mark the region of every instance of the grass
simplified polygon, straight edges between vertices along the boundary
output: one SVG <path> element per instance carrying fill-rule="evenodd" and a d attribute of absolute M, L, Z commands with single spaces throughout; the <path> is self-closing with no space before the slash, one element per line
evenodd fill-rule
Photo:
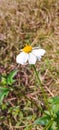
<path fill-rule="evenodd" d="M 57 96 L 59 95 L 59 46 L 59 1 L 57 0 L 30 0 L 4 0 L 0 0 L 0 74 L 6 75 L 10 73 L 12 70 L 17 69 L 19 70 L 16 77 L 16 82 L 12 85 L 13 91 L 9 93 L 8 97 L 4 99 L 4 101 L 0 107 L 0 130 L 41 130 L 44 128 L 37 126 L 30 126 L 36 118 L 41 116 L 43 114 L 40 112 L 40 103 L 42 106 L 44 111 L 45 105 L 43 101 L 42 93 L 39 89 L 36 83 L 35 79 L 34 70 L 28 66 L 21 66 L 16 64 L 16 57 L 18 53 L 19 55 L 20 50 L 26 43 L 30 44 L 34 47 L 35 46 L 39 46 L 45 49 L 46 50 L 46 54 L 42 60 L 42 61 L 36 64 L 36 66 L 38 70 L 41 75 L 41 80 L 43 80 L 43 84 L 44 88 L 47 93 L 48 97 Z"/>

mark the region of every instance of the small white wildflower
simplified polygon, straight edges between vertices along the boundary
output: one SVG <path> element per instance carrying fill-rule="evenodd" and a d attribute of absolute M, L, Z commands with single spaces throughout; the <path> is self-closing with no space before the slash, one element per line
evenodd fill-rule
<path fill-rule="evenodd" d="M 16 58 L 16 62 L 23 65 L 26 64 L 27 60 L 29 63 L 30 64 L 35 64 L 38 59 L 40 62 L 41 57 L 45 54 L 45 50 L 43 49 L 36 48 L 32 48 L 30 45 L 26 45 L 22 50 L 20 54 L 18 54 Z"/>

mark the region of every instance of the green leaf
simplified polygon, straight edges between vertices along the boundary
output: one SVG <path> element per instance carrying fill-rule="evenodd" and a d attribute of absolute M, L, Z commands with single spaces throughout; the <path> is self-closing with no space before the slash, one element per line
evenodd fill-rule
<path fill-rule="evenodd" d="M 7 84 L 9 85 L 11 85 L 16 81 L 13 79 L 16 74 L 17 74 L 18 70 L 14 70 L 11 72 L 10 73 L 7 78 Z"/>
<path fill-rule="evenodd" d="M 47 130 L 53 130 L 51 127 Z"/>
<path fill-rule="evenodd" d="M 1 77 L 1 85 L 6 85 L 6 78 L 2 76 Z"/>
<path fill-rule="evenodd" d="M 50 104 L 50 108 L 52 112 L 56 114 L 59 110 L 59 96 L 55 96 L 57 97 L 50 98 L 48 101 Z"/>
<path fill-rule="evenodd" d="M 0 104 L 1 104 L 5 96 L 7 96 L 9 92 L 9 89 L 7 88 L 0 87 Z"/>
<path fill-rule="evenodd" d="M 57 130 L 57 123 L 54 121 L 50 129 L 48 130 L 52 129 L 50 130 Z"/>
<path fill-rule="evenodd" d="M 56 104 L 52 106 L 52 109 L 54 113 L 57 113 L 59 110 L 59 104 Z"/>
<path fill-rule="evenodd" d="M 44 111 L 45 115 L 50 116 L 50 112 L 46 110 Z"/>
<path fill-rule="evenodd" d="M 25 130 L 31 130 L 32 128 L 31 124 L 30 126 L 25 126 L 27 127 L 23 129 Z"/>
<path fill-rule="evenodd" d="M 48 102 L 52 104 L 54 104 L 58 103 L 59 105 L 59 96 L 54 96 L 56 97 L 49 98 Z"/>
<path fill-rule="evenodd" d="M 40 118 L 34 121 L 36 122 L 33 123 L 41 125 L 46 126 L 50 120 L 49 116 L 44 116 Z"/>
<path fill-rule="evenodd" d="M 56 114 L 57 117 L 55 118 L 55 122 L 57 122 L 58 129 L 59 128 L 59 111 Z M 59 129 L 58 130 L 59 130 Z"/>

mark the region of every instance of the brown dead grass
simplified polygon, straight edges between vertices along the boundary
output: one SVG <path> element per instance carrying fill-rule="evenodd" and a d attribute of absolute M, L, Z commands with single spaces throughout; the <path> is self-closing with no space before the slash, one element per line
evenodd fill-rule
<path fill-rule="evenodd" d="M 40 116 L 41 113 L 39 113 L 39 105 L 40 103 L 39 98 L 43 95 L 37 87 L 36 89 L 35 76 L 33 76 L 33 70 L 29 70 L 31 69 L 27 66 L 26 68 L 24 67 L 22 67 L 16 64 L 16 56 L 20 51 L 21 48 L 27 43 L 32 45 L 33 46 L 40 46 L 46 50 L 46 54 L 42 61 L 36 64 L 37 67 L 39 72 L 41 73 L 41 80 L 43 80 L 43 85 L 45 89 L 46 92 L 47 90 L 48 97 L 59 95 L 59 76 L 58 78 L 59 72 L 59 0 L 13 0 L 0 0 L 0 73 L 8 73 L 12 70 L 15 69 L 19 69 L 19 72 L 16 78 L 17 80 L 17 85 L 15 82 L 15 88 L 14 93 L 11 93 L 7 99 L 6 99 L 10 106 L 10 109 L 15 106 L 19 106 L 21 110 L 18 117 L 12 114 L 14 110 L 10 111 L 7 106 L 7 110 L 1 111 L 2 113 L 1 117 L 3 117 L 3 119 L 1 121 L 1 130 L 10 130 L 23 129 L 25 128 L 20 128 L 24 126 L 23 125 L 32 123 L 34 119 L 38 116 L 36 115 Z M 27 117 L 30 117 L 29 110 L 32 116 L 31 121 L 27 120 Z M 22 123 L 19 124 L 19 128 L 14 124 L 16 124 L 20 122 L 20 118 L 22 119 Z M 35 127 L 35 125 L 33 129 L 32 127 L 31 130 L 39 130 L 39 127 Z M 16 97 L 16 101 L 9 101 L 11 99 L 13 98 Z M 23 85 L 23 88 L 19 87 Z M 5 119 L 5 114 L 7 115 Z M 27 129 L 30 130 L 30 128 Z M 41 130 L 43 129 L 41 128 L 40 128 Z M 20 91 L 15 91 L 18 90 Z M 24 118 L 25 116 L 25 120 Z"/>

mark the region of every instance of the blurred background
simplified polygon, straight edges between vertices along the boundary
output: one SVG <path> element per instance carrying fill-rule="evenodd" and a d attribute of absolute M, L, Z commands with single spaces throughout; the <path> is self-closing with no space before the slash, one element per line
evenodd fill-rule
<path fill-rule="evenodd" d="M 50 92 L 47 93 L 49 97 L 53 95 L 59 95 L 59 77 L 58 79 L 59 71 L 59 0 L 0 0 L 0 74 L 5 73 L 3 74 L 8 74 L 11 70 L 18 69 L 19 69 L 19 72 L 16 77 L 17 81 L 17 83 L 15 83 L 15 87 L 17 84 L 19 88 L 20 85 L 25 85 L 25 88 L 23 88 L 25 91 L 25 96 L 26 94 L 25 98 L 23 93 L 22 97 L 23 98 L 19 97 L 19 92 L 20 90 L 20 94 L 24 90 L 20 89 L 17 94 L 16 89 L 17 91 L 16 86 L 13 94 L 12 92 L 6 100 L 5 104 L 11 96 L 13 99 L 14 97 L 18 98 L 16 99 L 17 103 L 13 101 L 13 102 L 9 104 L 10 110 L 8 109 L 8 105 L 4 104 L 5 110 L 2 110 L 1 113 L 1 119 L 0 117 L 1 122 L 1 126 L 0 130 L 14 130 L 18 129 L 20 130 L 25 128 L 19 127 L 20 128 L 14 127 L 16 128 L 12 127 L 11 126 L 16 124 L 20 122 L 20 116 L 21 118 L 21 123 L 19 124 L 20 126 L 26 123 L 30 122 L 30 123 L 35 119 L 38 114 L 38 107 L 36 103 L 39 99 L 38 92 L 38 87 L 36 90 L 35 85 L 36 85 L 34 79 L 36 78 L 34 77 L 33 76 L 33 70 L 28 67 L 23 67 L 16 64 L 16 56 L 20 53 L 20 49 L 26 44 L 29 44 L 33 46 L 34 47 L 38 46 L 46 50 L 46 54 L 42 60 L 42 61 L 36 64 L 40 73 L 41 73 L 41 79 L 45 80 L 44 81 L 44 86 L 45 88 L 48 87 L 50 91 Z M 28 121 L 27 116 L 30 116 L 29 111 L 31 111 L 32 115 L 32 117 L 30 117 L 30 121 Z M 17 109 L 19 113 L 19 117 L 18 118 L 18 113 L 16 112 L 17 113 L 16 117 L 15 117 L 13 112 L 17 111 Z M 39 126 L 34 128 L 31 128 L 31 130 L 39 130 Z M 18 105 L 19 107 L 19 103 L 21 104 L 20 113 L 17 107 Z M 35 99 L 32 94 L 31 96 L 31 91 L 35 95 Z M 29 107 L 29 105 L 31 109 L 28 111 L 27 107 Z M 11 109 L 11 107 L 13 107 L 16 106 L 15 109 Z M 35 103 L 31 104 L 32 102 L 33 99 Z M 30 128 L 29 128 L 25 130 L 30 130 Z M 36 107 L 34 108 L 35 105 L 33 104 L 36 104 Z M 40 130 L 42 130 L 42 128 L 40 128 Z M 23 107 L 24 109 L 22 112 Z M 20 77 L 21 79 L 21 80 L 19 79 Z M 37 91 L 37 93 L 34 92 Z M 41 94 L 40 91 L 39 94 Z M 52 94 L 50 93 L 51 91 L 52 93 Z M 26 119 L 23 118 L 26 117 Z M 34 117 L 33 115 L 34 112 Z M 22 105 L 23 102 L 23 106 Z M 6 115 L 6 119 L 5 117 Z M 15 120 L 15 124 L 14 122 Z"/>

